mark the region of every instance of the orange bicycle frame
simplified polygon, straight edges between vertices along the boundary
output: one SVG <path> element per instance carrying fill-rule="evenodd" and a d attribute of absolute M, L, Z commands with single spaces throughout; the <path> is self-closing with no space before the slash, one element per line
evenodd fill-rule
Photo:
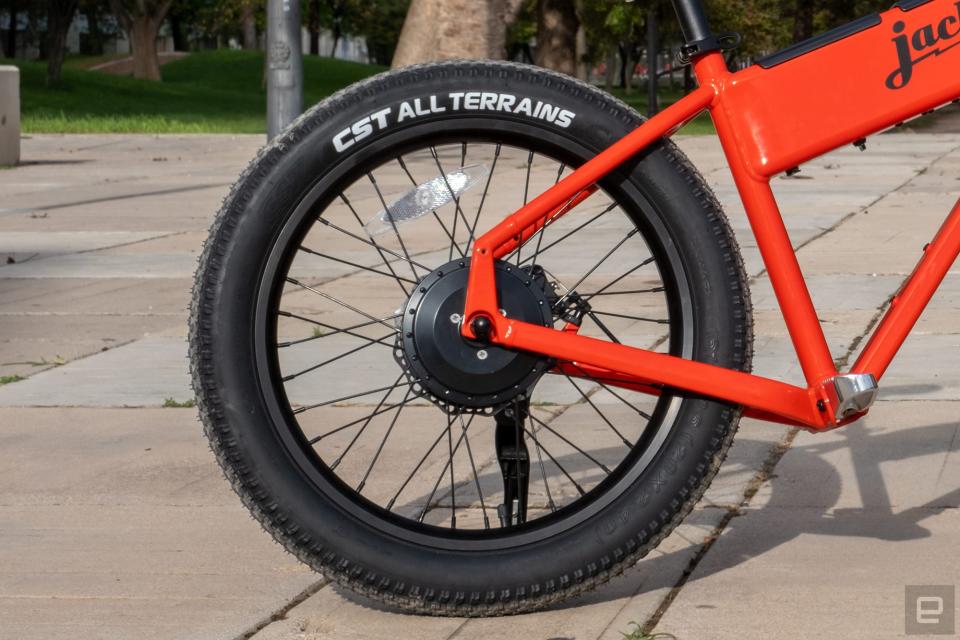
<path fill-rule="evenodd" d="M 770 178 L 802 163 L 960 98 L 960 3 L 956 0 L 911 0 L 766 59 L 742 71 L 731 74 L 720 51 L 694 56 L 693 65 L 700 88 L 648 121 L 480 237 L 473 248 L 462 332 L 473 339 L 476 320 L 486 319 L 487 340 L 502 347 L 532 352 L 577 365 L 564 370 L 567 374 L 603 377 L 605 383 L 657 394 L 663 388 L 682 390 L 743 406 L 747 415 L 819 431 L 856 421 L 866 410 L 838 416 L 833 387 L 838 374 L 770 184 Z M 807 382 L 804 388 L 767 378 L 510 319 L 499 315 L 493 263 L 530 237 L 551 219 L 567 214 L 607 175 L 650 145 L 673 133 L 707 109 L 713 120 Z M 869 374 L 879 381 L 960 252 L 960 200 L 896 297 L 849 374 Z"/>

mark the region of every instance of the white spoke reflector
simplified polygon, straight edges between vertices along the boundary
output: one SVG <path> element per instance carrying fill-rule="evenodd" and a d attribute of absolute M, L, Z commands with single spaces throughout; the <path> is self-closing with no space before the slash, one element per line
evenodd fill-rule
<path fill-rule="evenodd" d="M 475 164 L 463 167 L 444 176 L 440 175 L 411 189 L 398 199 L 389 205 L 387 209 L 379 212 L 363 227 L 368 235 L 372 237 L 393 231 L 396 226 L 416 220 L 459 198 L 466 191 L 483 181 L 490 172 L 486 164 Z"/>

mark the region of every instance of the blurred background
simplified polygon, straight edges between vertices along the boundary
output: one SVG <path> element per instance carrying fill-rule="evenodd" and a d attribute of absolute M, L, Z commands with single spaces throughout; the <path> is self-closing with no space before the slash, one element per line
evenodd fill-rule
<path fill-rule="evenodd" d="M 265 62 L 266 0 L 0 0 L 0 64 L 13 64 L 21 69 L 23 133 L 257 133 L 265 131 Z M 655 113 L 694 87 L 689 68 L 676 64 L 680 33 L 669 2 L 662 0 L 428 0 L 300 0 L 301 36 L 304 59 L 304 103 L 308 106 L 348 84 L 388 68 L 432 60 L 456 58 L 508 59 L 536 64 L 579 77 L 614 92 L 643 113 Z M 888 8 L 891 0 L 707 0 L 716 32 L 737 31 L 744 35 L 742 46 L 728 54 L 731 67 L 747 65 L 757 57 L 867 13 Z M 711 133 L 710 121 L 704 117 L 689 128 L 688 133 Z"/>

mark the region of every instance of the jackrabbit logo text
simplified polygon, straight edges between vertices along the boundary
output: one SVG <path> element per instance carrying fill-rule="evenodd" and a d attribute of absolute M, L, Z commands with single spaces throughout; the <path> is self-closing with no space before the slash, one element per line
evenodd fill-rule
<path fill-rule="evenodd" d="M 957 15 L 946 15 L 939 23 L 926 25 L 918 29 L 910 36 L 905 33 L 906 25 L 903 21 L 897 21 L 893 26 L 894 33 L 899 34 L 893 38 L 896 48 L 900 66 L 889 75 L 886 81 L 887 87 L 894 90 L 902 89 L 910 83 L 916 65 L 932 57 L 939 56 L 960 45 L 960 2 L 956 3 Z M 914 57 L 915 53 L 920 55 Z"/>

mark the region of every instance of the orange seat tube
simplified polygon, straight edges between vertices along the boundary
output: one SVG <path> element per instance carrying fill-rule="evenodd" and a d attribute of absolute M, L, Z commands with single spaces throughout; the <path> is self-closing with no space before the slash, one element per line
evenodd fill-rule
<path fill-rule="evenodd" d="M 754 234 L 807 382 L 811 386 L 838 375 L 787 230 L 767 177 L 754 175 L 750 170 L 738 141 L 737 132 L 749 131 L 749 122 L 739 122 L 737 113 L 729 110 L 723 100 L 723 85 L 732 77 L 721 54 L 717 53 L 702 57 L 695 65 L 695 71 L 701 85 L 712 85 L 717 88 L 716 98 L 710 110 Z"/>

